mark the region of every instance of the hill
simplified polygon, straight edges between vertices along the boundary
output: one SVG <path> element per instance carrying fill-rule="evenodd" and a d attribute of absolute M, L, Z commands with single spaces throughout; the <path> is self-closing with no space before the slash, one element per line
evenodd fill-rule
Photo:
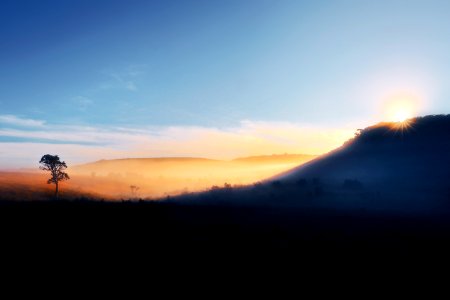
<path fill-rule="evenodd" d="M 279 155 L 273 154 L 274 155 L 253 156 L 233 159 L 232 162 L 249 163 L 255 163 L 262 164 L 260 163 L 269 164 L 282 164 L 284 163 L 289 164 L 295 162 L 303 162 L 311 160 L 317 157 L 317 155 L 290 154 L 283 154 Z"/>
<path fill-rule="evenodd" d="M 176 170 L 177 172 L 192 171 L 191 168 L 200 169 L 195 171 L 200 171 L 204 168 L 216 167 L 233 169 L 244 166 L 246 164 L 259 164 L 264 168 L 271 166 L 275 168 L 285 165 L 295 165 L 304 163 L 317 157 L 317 155 L 285 154 L 279 155 L 271 155 L 253 156 L 234 159 L 230 161 L 226 160 L 219 160 L 202 158 L 180 157 L 141 158 L 130 158 L 106 160 L 102 160 L 72 167 L 71 170 L 78 173 L 84 173 L 99 172 L 99 174 L 106 174 L 111 172 L 147 174 L 154 176 L 162 176 Z"/>
<path fill-rule="evenodd" d="M 257 204 L 321 207 L 336 209 L 369 209 L 417 212 L 429 212 L 448 208 L 450 201 L 450 115 L 435 115 L 415 118 L 399 123 L 380 123 L 357 131 L 354 137 L 339 148 L 291 170 L 271 178 L 252 188 L 233 191 L 234 195 L 210 197 L 209 201 L 230 202 L 241 202 Z M 208 198 L 204 195 L 199 198 Z"/>
<path fill-rule="evenodd" d="M 222 186 L 226 183 L 233 186 L 251 184 L 304 163 L 316 157 L 311 155 L 273 155 L 268 156 L 250 157 L 228 161 L 200 158 L 178 157 L 156 158 L 134 158 L 110 160 L 103 160 L 70 168 L 70 173 L 76 177 L 89 178 L 82 183 L 85 190 L 93 192 L 100 191 L 116 198 L 125 198 L 130 197 L 130 185 L 139 186 L 140 190 L 137 196 L 154 198 L 206 190 L 214 186 Z"/>
<path fill-rule="evenodd" d="M 340 184 L 344 187 L 351 188 L 364 187 L 369 190 L 390 198 L 405 198 L 416 201 L 448 200 L 450 192 L 450 115 L 441 115 L 414 118 L 401 123 L 382 123 L 358 131 L 354 139 L 350 140 L 340 148 L 305 165 L 297 168 L 277 177 L 279 181 L 296 182 L 304 178 L 318 178 L 330 184 Z"/>
<path fill-rule="evenodd" d="M 94 195 L 98 198 L 103 198 L 112 200 L 134 198 L 156 198 L 182 194 L 187 192 L 202 191 L 218 185 L 222 186 L 226 183 L 233 186 L 253 183 L 294 167 L 316 157 L 312 155 L 290 155 L 286 154 L 243 158 L 230 161 L 199 158 L 178 157 L 158 158 L 136 158 L 105 160 L 69 167 L 68 170 L 71 180 L 63 182 L 62 197 L 69 199 L 83 195 L 89 196 Z M 0 199 L 44 199 L 48 198 L 53 187 L 46 184 L 46 174 L 36 169 L 32 172 L 11 172 L 0 172 Z M 140 188 L 133 193 L 130 188 L 132 185 Z"/>
<path fill-rule="evenodd" d="M 346 142 L 343 146 L 304 165 L 290 171 L 277 178 L 281 180 L 297 180 L 302 177 L 320 177 L 332 180 L 359 179 L 369 183 L 385 183 L 392 180 L 397 184 L 413 181 L 421 186 L 436 183 L 442 186 L 442 180 L 449 174 L 450 150 L 450 115 L 439 115 L 414 118 L 401 123 L 382 123 L 357 131 L 355 138 Z"/>

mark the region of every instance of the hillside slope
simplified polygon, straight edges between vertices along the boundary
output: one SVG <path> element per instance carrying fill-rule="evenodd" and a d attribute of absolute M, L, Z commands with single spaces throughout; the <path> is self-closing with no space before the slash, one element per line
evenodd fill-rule
<path fill-rule="evenodd" d="M 389 185 L 403 189 L 410 189 L 415 191 L 419 189 L 445 189 L 449 187 L 450 173 L 450 115 L 439 115 L 414 118 L 401 123 L 381 123 L 359 131 L 354 138 L 338 149 L 277 177 L 277 179 L 285 181 L 294 181 L 304 178 L 320 178 L 327 181 L 342 182 L 346 180 L 358 180 L 369 186 L 381 186 L 385 187 Z"/>
<path fill-rule="evenodd" d="M 73 178 L 89 178 L 89 182 L 85 180 L 82 186 L 89 191 L 98 191 L 117 197 L 130 197 L 130 184 L 140 187 L 138 197 L 160 197 L 185 193 L 189 191 L 199 191 L 206 190 L 214 186 L 223 186 L 224 184 L 239 185 L 249 184 L 290 169 L 298 165 L 306 162 L 316 157 L 311 155 L 269 155 L 271 156 L 251 157 L 229 161 L 200 158 L 179 157 L 155 158 L 134 158 L 110 160 L 104 160 L 77 166 L 71 167 L 69 171 Z"/>
<path fill-rule="evenodd" d="M 450 202 L 450 115 L 437 115 L 414 118 L 402 123 L 382 123 L 358 131 L 354 138 L 335 150 L 279 175 L 266 180 L 252 188 L 219 193 L 212 196 L 202 195 L 200 198 L 223 203 L 237 203 L 318 207 L 336 209 L 368 209 L 424 212 L 432 210 L 448 209 Z"/>

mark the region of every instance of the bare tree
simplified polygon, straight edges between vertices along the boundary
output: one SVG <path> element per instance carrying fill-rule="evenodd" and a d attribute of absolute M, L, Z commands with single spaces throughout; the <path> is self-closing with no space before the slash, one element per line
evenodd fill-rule
<path fill-rule="evenodd" d="M 55 184 L 55 199 L 58 199 L 59 187 L 59 182 L 70 179 L 69 175 L 63 171 L 68 167 L 64 161 L 61 162 L 58 155 L 53 155 L 47 154 L 43 156 L 39 162 L 42 166 L 38 167 L 42 170 L 50 172 L 51 178 L 46 182 L 49 184 Z"/>
<path fill-rule="evenodd" d="M 136 198 L 137 197 L 137 193 L 140 188 L 138 186 L 132 185 L 130 186 L 132 198 Z"/>

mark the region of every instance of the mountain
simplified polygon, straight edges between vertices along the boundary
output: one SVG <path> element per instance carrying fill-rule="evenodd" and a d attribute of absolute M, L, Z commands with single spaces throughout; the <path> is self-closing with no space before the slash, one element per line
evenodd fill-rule
<path fill-rule="evenodd" d="M 250 156 L 252 157 L 239 158 L 229 161 L 200 158 L 180 157 L 152 158 L 133 158 L 106 160 L 102 160 L 95 162 L 71 167 L 70 170 L 73 174 L 114 177 L 124 177 L 169 178 L 183 178 L 188 179 L 217 178 L 234 183 L 241 183 L 241 181 L 252 182 L 266 178 L 316 158 L 318 156 L 312 155 L 282 154 L 284 155 Z M 221 184 L 225 182 L 218 182 Z"/>
<path fill-rule="evenodd" d="M 234 195 L 210 197 L 210 201 L 228 202 L 262 203 L 270 205 L 281 205 L 317 207 L 324 207 L 334 209 L 368 209 L 423 212 L 448 208 L 450 203 L 450 115 L 433 115 L 431 116 L 419 117 L 396 123 L 380 123 L 358 131 L 353 138 L 337 149 L 281 174 L 270 178 L 255 187 L 234 191 Z"/>
<path fill-rule="evenodd" d="M 303 162 L 311 160 L 317 157 L 317 155 L 292 154 L 283 154 L 279 155 L 273 154 L 274 155 L 253 156 L 233 159 L 232 161 L 235 162 L 247 163 L 268 164 L 288 163 L 299 162 Z"/>
<path fill-rule="evenodd" d="M 70 167 L 68 171 L 72 178 L 71 185 L 75 184 L 84 190 L 90 192 L 98 192 L 114 198 L 127 198 L 135 196 L 144 197 L 161 197 L 189 192 L 206 190 L 214 186 L 221 186 L 225 184 L 240 185 L 250 184 L 290 169 L 317 157 L 312 155 L 298 155 L 286 154 L 284 155 L 274 155 L 240 158 L 231 161 L 200 158 L 178 157 L 154 158 L 133 158 L 106 160 Z M 139 191 L 138 195 L 131 194 L 130 186 L 139 186 Z"/>
<path fill-rule="evenodd" d="M 317 155 L 289 154 L 275 155 L 268 155 L 244 157 L 231 160 L 219 160 L 202 158 L 180 157 L 141 158 L 131 158 L 104 160 L 94 162 L 75 166 L 71 168 L 72 171 L 79 172 L 99 172 L 103 173 L 108 172 L 126 172 L 149 173 L 155 174 L 159 176 L 163 173 L 175 170 L 186 170 L 192 168 L 215 167 L 235 167 L 244 164 L 258 164 L 266 166 L 301 164 L 317 157 Z"/>
<path fill-rule="evenodd" d="M 446 191 L 450 186 L 450 115 L 438 115 L 410 119 L 400 123 L 382 123 L 357 131 L 354 138 L 346 143 L 341 147 L 308 163 L 276 177 L 276 180 L 287 181 L 297 181 L 303 178 L 319 178 L 329 182 L 345 184 L 352 180 L 371 187 L 390 188 L 394 193 L 396 189 L 402 193 L 414 194 Z"/>

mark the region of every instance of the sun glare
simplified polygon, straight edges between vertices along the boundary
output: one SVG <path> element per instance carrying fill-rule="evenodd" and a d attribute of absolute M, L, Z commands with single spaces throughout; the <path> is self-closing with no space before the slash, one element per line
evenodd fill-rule
<path fill-rule="evenodd" d="M 390 99 L 387 104 L 385 109 L 385 113 L 386 121 L 395 122 L 403 122 L 410 118 L 414 117 L 416 113 L 417 107 L 417 101 L 414 97 L 408 96 L 398 96 Z"/>
<path fill-rule="evenodd" d="M 412 115 L 409 111 L 401 109 L 399 109 L 399 110 L 393 113 L 393 121 L 396 122 L 403 122 L 409 118 L 413 117 L 412 116 Z"/>

